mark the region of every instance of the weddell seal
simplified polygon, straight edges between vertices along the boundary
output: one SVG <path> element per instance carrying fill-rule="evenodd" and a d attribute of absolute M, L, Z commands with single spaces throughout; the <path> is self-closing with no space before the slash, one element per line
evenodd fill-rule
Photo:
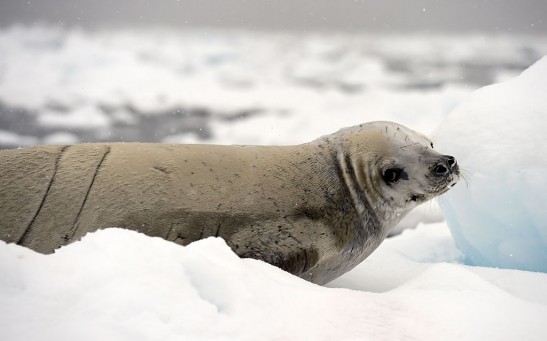
<path fill-rule="evenodd" d="M 388 122 L 373 122 L 344 129 L 306 144 L 291 146 L 238 146 L 135 143 L 88 144 L 36 147 L 0 151 L 0 238 L 6 242 L 19 244 L 43 253 L 50 253 L 62 246 L 78 240 L 85 234 L 102 228 L 117 227 L 134 230 L 184 245 L 211 236 L 222 237 L 237 255 L 265 261 L 312 282 L 324 284 L 352 269 L 376 249 L 396 223 L 415 206 L 445 192 L 459 180 L 459 168 L 454 158 L 437 152 L 428 138 L 399 124 Z"/>

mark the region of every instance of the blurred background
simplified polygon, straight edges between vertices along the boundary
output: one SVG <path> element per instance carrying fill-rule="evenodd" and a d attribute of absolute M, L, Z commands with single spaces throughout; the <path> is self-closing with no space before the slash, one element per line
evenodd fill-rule
<path fill-rule="evenodd" d="M 147 141 L 173 143 L 280 144 L 302 143 L 347 126 L 373 120 L 393 120 L 428 134 L 432 133 L 447 114 L 477 88 L 515 76 L 547 53 L 547 2 L 543 0 L 514 1 L 504 0 L 430 0 L 416 1 L 394 0 L 297 0 L 293 1 L 241 0 L 121 0 L 117 1 L 49 0 L 3 0 L 0 4 L 0 148 L 101 141 Z"/>

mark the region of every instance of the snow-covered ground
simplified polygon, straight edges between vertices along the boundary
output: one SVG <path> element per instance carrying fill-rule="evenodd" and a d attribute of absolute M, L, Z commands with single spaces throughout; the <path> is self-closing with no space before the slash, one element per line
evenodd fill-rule
<path fill-rule="evenodd" d="M 547 275 L 513 270 L 478 268 L 458 264 L 460 256 L 444 224 L 422 226 L 387 241 L 354 271 L 333 282 L 326 288 L 309 283 L 260 261 L 238 258 L 221 239 L 206 239 L 184 247 L 159 239 L 120 229 L 104 230 L 87 236 L 82 241 L 63 248 L 53 255 L 45 256 L 14 245 L 0 244 L 0 337 L 3 341 L 28 340 L 344 340 L 544 340 L 547 335 Z"/>
<path fill-rule="evenodd" d="M 547 39 L 541 37 L 425 36 L 300 35 L 240 32 L 147 30 L 86 31 L 17 27 L 0 30 L 0 147 L 103 140 L 267 144 L 302 143 L 347 126 L 373 120 L 393 120 L 428 134 L 435 130 L 448 114 L 478 87 L 512 77 L 547 53 Z M 10 340 L 443 340 L 547 340 L 547 274 L 513 270 L 469 266 L 456 246 L 435 204 L 427 204 L 405 220 L 406 227 L 429 221 L 388 240 L 357 268 L 324 287 L 310 284 L 259 261 L 237 258 L 220 239 L 208 239 L 183 247 L 133 232 L 115 229 L 100 231 L 47 257 L 0 241 L 0 340 Z"/>

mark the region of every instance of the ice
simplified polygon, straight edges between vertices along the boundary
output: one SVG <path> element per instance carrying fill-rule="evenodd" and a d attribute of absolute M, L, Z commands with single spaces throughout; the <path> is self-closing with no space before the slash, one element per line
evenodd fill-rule
<path fill-rule="evenodd" d="M 62 248 L 52 255 L 43 255 L 19 246 L 0 243 L 0 337 L 4 341 L 27 340 L 132 340 L 420 340 L 471 340 L 544 340 L 547 335 L 547 274 L 510 270 L 476 268 L 458 264 L 460 255 L 443 223 L 421 226 L 384 242 L 365 262 L 327 287 L 317 286 L 260 261 L 238 258 L 222 239 L 210 238 L 193 243 L 186 247 L 124 229 L 106 229 L 85 236 L 83 240 Z"/>
<path fill-rule="evenodd" d="M 83 107 L 69 113 L 67 113 L 50 110 L 45 111 L 38 117 L 37 122 L 45 126 L 65 128 L 87 128 L 91 127 L 98 128 L 105 128 L 111 125 L 111 119 L 101 111 L 94 107 Z"/>
<path fill-rule="evenodd" d="M 466 258 L 467 264 L 547 272 L 547 153 L 545 147 L 547 140 L 547 58 L 546 56 L 520 75 L 504 82 L 483 88 L 477 91 L 466 101 L 449 114 L 436 133 L 436 148 L 456 157 L 467 181 L 462 181 L 440 201 L 454 239 Z"/>
<path fill-rule="evenodd" d="M 79 143 L 78 137 L 73 134 L 66 132 L 58 132 L 45 136 L 43 139 L 44 144 L 55 145 L 70 144 L 74 144 Z"/>
<path fill-rule="evenodd" d="M 345 127 L 372 120 L 394 120 L 426 134 L 432 131 L 457 104 L 466 99 L 478 84 L 509 78 L 547 52 L 545 37 L 501 37 L 410 35 L 299 35 L 264 32 L 235 32 L 116 29 L 87 31 L 36 26 L 17 26 L 0 29 L 0 145 L 11 148 L 44 143 L 69 143 L 152 137 L 156 140 L 170 143 L 277 144 L 303 143 Z M 237 258 L 221 239 L 202 240 L 185 247 L 134 232 L 116 229 L 99 231 L 46 257 L 21 247 L 0 242 L 0 340 L 411 340 L 547 340 L 547 273 L 466 266 L 445 222 L 424 225 L 419 222 L 437 222 L 443 218 L 434 204 L 428 204 L 412 212 L 383 244 L 357 268 L 324 287 L 313 285 L 262 262 Z M 488 152 L 497 155 L 516 146 L 520 151 L 531 148 L 523 139 L 513 144 L 512 126 L 521 129 L 515 118 L 500 116 L 493 120 L 490 116 L 472 118 L 473 122 L 455 121 L 450 125 L 459 130 L 457 137 L 445 128 L 436 147 L 446 153 L 486 145 L 473 140 L 491 131 L 485 128 L 507 129 L 508 142 L 498 139 Z M 532 190 L 515 182 L 514 202 L 532 212 L 543 212 L 545 197 L 532 201 Z M 470 189 L 485 188 L 472 160 L 474 156 L 455 152 L 468 176 Z M 518 100 L 517 118 L 533 114 L 522 111 L 541 98 L 539 84 L 536 92 L 526 88 Z M 522 155 L 521 164 L 545 170 L 538 156 Z M 527 169 L 528 187 L 537 188 L 546 180 Z M 538 132 L 540 119 L 523 122 L 528 133 Z M 141 135 L 129 135 L 124 129 L 135 126 Z M 534 137 L 536 153 L 544 146 Z M 498 125 L 497 120 L 512 120 L 508 125 Z M 480 98 L 476 106 L 493 102 Z M 463 182 L 454 190 L 467 190 Z M 507 207 L 498 214 L 511 215 Z M 501 101 L 500 110 L 511 107 Z M 511 98 L 505 92 L 499 101 Z M 491 196 L 492 203 L 504 198 Z"/>
<path fill-rule="evenodd" d="M 325 34 L 206 30 L 179 30 L 157 28 L 90 30 L 33 25 L 0 28 L 0 129 L 27 135 L 30 126 L 38 144 L 46 143 L 42 137 L 56 131 L 69 129 L 83 142 L 125 141 L 188 142 L 231 144 L 281 144 L 304 143 L 343 127 L 375 120 L 391 120 L 428 134 L 441 122 L 445 115 L 479 86 L 510 73 L 522 70 L 547 52 L 547 38 L 539 36 L 496 36 L 485 41 L 484 35 L 416 34 Z M 169 129 L 162 124 L 153 124 L 150 120 L 161 120 Z M 197 128 L 203 128 L 208 131 L 202 134 Z"/>
<path fill-rule="evenodd" d="M 0 129 L 0 144 L 10 146 L 30 146 L 38 144 L 38 139 L 32 136 L 24 136 L 8 131 Z"/>

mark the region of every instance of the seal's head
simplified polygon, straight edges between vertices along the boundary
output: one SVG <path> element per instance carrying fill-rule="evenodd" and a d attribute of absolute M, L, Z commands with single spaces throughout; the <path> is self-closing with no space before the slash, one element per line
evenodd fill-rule
<path fill-rule="evenodd" d="M 459 167 L 454 157 L 442 154 L 434 150 L 432 142 L 424 135 L 398 124 L 391 122 L 373 122 L 340 130 L 334 137 L 341 140 L 343 146 L 338 152 L 339 162 L 346 171 L 344 178 L 357 206 L 362 202 L 373 209 L 385 225 L 392 226 L 414 207 L 445 192 L 459 180 Z"/>

